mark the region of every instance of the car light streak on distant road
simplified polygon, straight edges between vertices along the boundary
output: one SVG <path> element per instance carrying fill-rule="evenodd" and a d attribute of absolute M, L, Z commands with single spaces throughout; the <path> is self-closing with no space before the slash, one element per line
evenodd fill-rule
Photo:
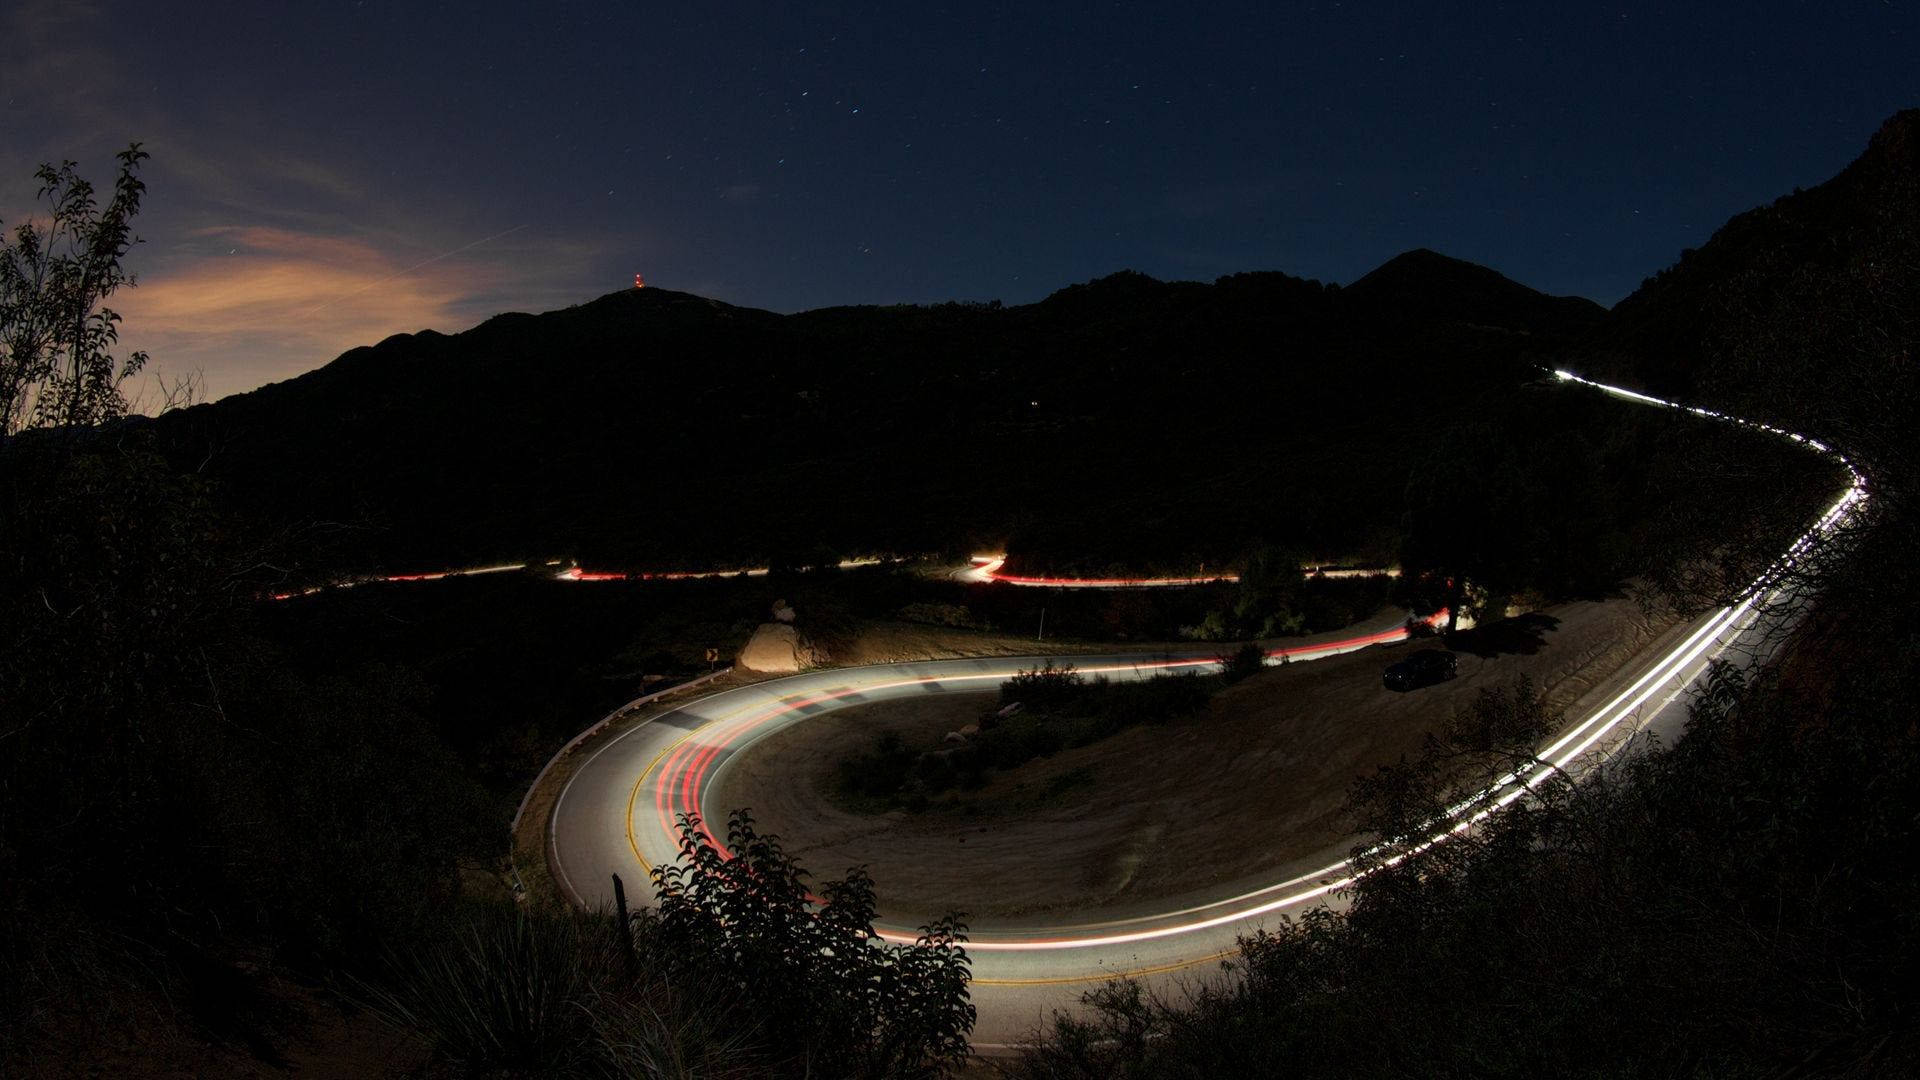
<path fill-rule="evenodd" d="M 1075 578 L 1019 576 L 998 573 L 1006 556 L 973 556 L 970 565 L 951 575 L 959 581 L 1073 589 L 1122 589 L 1189 586 L 1238 582 L 1238 575 L 1153 578 Z M 570 582 L 672 581 L 743 577 L 767 577 L 772 571 L 767 567 L 698 571 L 593 571 L 572 564 L 552 574 L 555 580 Z M 531 563 L 514 563 L 482 567 L 405 574 L 363 576 L 271 595 L 267 598 L 280 601 L 373 582 L 402 583 L 433 581 L 501 572 L 527 570 Z M 1399 570 L 1329 566 L 1302 568 L 1304 576 L 1336 579 L 1382 575 L 1397 576 Z M 904 561 L 900 558 L 864 557 L 838 561 L 837 568 L 844 570 Z"/>
<path fill-rule="evenodd" d="M 1091 589 L 1120 589 L 1166 587 L 1182 587 L 1223 582 L 1237 582 L 1239 576 L 1231 574 L 1189 577 L 1135 578 L 1076 578 L 1011 575 L 1000 572 L 1006 560 L 1006 555 L 977 555 L 972 557 L 971 566 L 955 575 L 960 580 L 977 583 L 998 583 L 1022 586 Z"/>
<path fill-rule="evenodd" d="M 480 567 L 405 574 L 356 577 L 288 592 L 270 594 L 269 599 L 279 601 L 370 583 L 407 583 L 433 581 L 529 569 L 530 563 L 513 563 Z M 771 571 L 765 567 L 711 571 L 639 571 L 633 572 L 587 571 L 574 564 L 552 574 L 555 580 L 573 582 L 687 580 L 744 576 L 749 577 L 767 576 Z M 842 570 L 881 564 L 889 560 L 869 557 L 843 560 L 836 565 Z"/>
<path fill-rule="evenodd" d="M 584 571 L 579 566 L 572 566 L 555 575 L 557 580 L 581 582 L 616 581 L 689 580 L 735 577 L 764 577 L 770 574 L 770 568 L 761 567 L 727 570 L 701 571 L 669 571 L 597 572 Z M 842 560 L 836 566 L 843 570 L 878 565 L 891 560 L 868 557 Z"/>
<path fill-rule="evenodd" d="M 550 858 L 560 882 L 577 902 L 588 903 L 576 880 L 594 883 L 593 898 L 604 898 L 609 873 L 644 872 L 676 854 L 675 815 L 704 812 L 703 801 L 733 756 L 773 731 L 846 705 L 934 693 L 987 689 L 1043 657 L 926 662 L 820 671 L 718 693 L 629 729 L 592 753 L 558 795 L 549 828 Z M 1338 860 L 1270 884 L 1221 896 L 1197 895 L 1161 911 L 1094 922 L 983 926 L 966 947 L 975 955 L 975 999 L 982 1012 L 976 1039 L 1013 1038 L 1045 1016 L 1045 1009 L 1073 1004 L 1042 989 L 1135 974 L 1169 972 L 1223 956 L 1264 917 L 1325 900 L 1356 880 L 1351 860 Z M 1475 825 L 1555 775 L 1576 778 L 1622 749 L 1636 731 L 1675 735 L 1685 723 L 1685 693 L 1716 658 L 1785 624 L 1770 606 L 1803 588 L 1790 575 L 1815 555 L 1820 541 L 1861 512 L 1869 496 L 1866 480 L 1852 464 L 1815 438 L 1555 372 L 1556 377 L 1641 404 L 1670 408 L 1779 435 L 1838 460 L 1852 476 L 1848 488 L 1733 604 L 1701 618 L 1658 655 L 1644 656 L 1622 673 L 1625 685 L 1538 751 L 1539 765 L 1515 771 L 1450 809 L 1426 839 L 1385 859 L 1392 865 Z M 1127 655 L 1079 659 L 1079 671 L 1122 679 L 1146 678 L 1158 672 L 1210 666 L 1214 657 L 1195 655 Z M 1309 659 L 1405 638 L 1404 626 L 1382 626 L 1371 633 L 1269 651 L 1269 659 Z M 878 927 L 889 941 L 914 940 L 907 927 Z M 993 559 L 976 559 L 975 574 L 998 569 Z"/>
<path fill-rule="evenodd" d="M 1008 557 L 1003 554 L 972 555 L 969 566 L 952 575 L 958 580 L 980 584 L 994 583 L 1035 587 L 1107 590 L 1197 586 L 1218 583 L 1237 583 L 1239 575 L 1227 573 L 1205 576 L 1175 577 L 1084 578 L 1012 575 L 1001 572 Z M 1399 577 L 1398 569 L 1336 566 L 1306 566 L 1301 568 L 1303 576 L 1335 579 L 1377 576 Z"/>
<path fill-rule="evenodd" d="M 278 601 L 316 594 L 325 591 L 348 588 L 371 582 L 400 583 L 442 580 L 448 578 L 474 576 L 527 569 L 526 563 L 515 563 L 422 573 L 353 578 L 326 585 L 313 586 L 291 592 L 272 594 L 269 599 Z"/>

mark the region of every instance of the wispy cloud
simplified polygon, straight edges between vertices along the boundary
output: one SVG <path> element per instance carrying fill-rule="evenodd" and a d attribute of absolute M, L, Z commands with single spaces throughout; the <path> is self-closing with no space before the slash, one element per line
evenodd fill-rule
<path fill-rule="evenodd" d="M 0 6 L 0 113 L 9 123 L 0 150 L 0 218 L 10 227 L 38 211 L 31 171 L 41 162 L 74 158 L 96 186 L 112 182 L 113 153 L 138 138 L 152 155 L 141 171 L 149 189 L 134 231 L 145 240 L 125 260 L 140 282 L 109 302 L 123 317 L 122 349 L 146 349 L 157 373 L 201 376 L 203 396 L 218 397 L 312 370 L 354 346 L 425 328 L 456 332 L 504 309 L 544 311 L 618 286 L 602 279 L 607 250 L 658 249 L 631 232 L 525 225 L 516 198 L 440 187 L 424 192 L 394 183 L 379 155 L 381 144 L 288 123 L 285 103 L 268 95 L 237 94 L 206 100 L 150 94 L 126 37 L 116 34 L 113 14 L 90 0 L 57 3 Z"/>
<path fill-rule="evenodd" d="M 413 266 L 360 239 L 259 226 L 231 226 L 198 230 L 197 238 L 215 247 L 143 275 L 137 287 L 114 296 L 113 306 L 125 317 L 124 346 L 147 350 L 162 370 L 203 372 L 208 395 L 215 397 L 310 370 L 355 345 L 375 342 L 394 333 L 433 327 L 455 329 L 466 319 L 466 302 L 475 290 L 499 287 L 500 269 L 481 261 L 448 259 L 429 266 Z"/>

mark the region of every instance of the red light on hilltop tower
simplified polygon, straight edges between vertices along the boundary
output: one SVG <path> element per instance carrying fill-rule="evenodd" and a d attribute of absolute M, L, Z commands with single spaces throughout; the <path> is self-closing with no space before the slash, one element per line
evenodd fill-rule
<path fill-rule="evenodd" d="M 634 284 L 635 288 L 643 288 L 646 286 L 642 275 L 637 272 L 634 277 Z"/>

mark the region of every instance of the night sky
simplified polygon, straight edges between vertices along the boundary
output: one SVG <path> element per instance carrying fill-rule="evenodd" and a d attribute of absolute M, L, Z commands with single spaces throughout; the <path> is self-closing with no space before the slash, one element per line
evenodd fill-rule
<path fill-rule="evenodd" d="M 1482 4 L 772 5 L 255 3 L 11 3 L 0 16 L 0 215 L 10 226 L 32 207 L 34 166 L 69 156 L 105 182 L 115 149 L 137 138 L 152 152 L 135 290 L 116 296 L 130 346 L 149 348 L 163 371 L 200 371 L 214 397 L 299 373 L 396 331 L 463 329 L 498 311 L 562 307 L 629 285 L 636 271 L 658 285 L 782 311 L 829 305 L 999 298 L 1014 304 L 1123 268 L 1192 280 L 1263 268 L 1347 283 L 1399 251 L 1422 246 L 1491 266 L 1533 287 L 1614 303 L 1734 213 L 1827 178 L 1853 158 L 1886 115 L 1920 102 L 1920 14 L 1907 2 L 1644 5 Z"/>

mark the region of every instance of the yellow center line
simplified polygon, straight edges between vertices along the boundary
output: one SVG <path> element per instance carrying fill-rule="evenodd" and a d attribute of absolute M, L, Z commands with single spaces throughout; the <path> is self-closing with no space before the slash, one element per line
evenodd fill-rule
<path fill-rule="evenodd" d="M 650 879 L 654 867 L 641 853 L 637 845 L 633 824 L 634 805 L 647 777 L 657 768 L 663 759 L 708 725 L 691 730 L 659 752 L 645 767 L 631 790 L 626 808 L 625 834 L 631 851 Z"/>

